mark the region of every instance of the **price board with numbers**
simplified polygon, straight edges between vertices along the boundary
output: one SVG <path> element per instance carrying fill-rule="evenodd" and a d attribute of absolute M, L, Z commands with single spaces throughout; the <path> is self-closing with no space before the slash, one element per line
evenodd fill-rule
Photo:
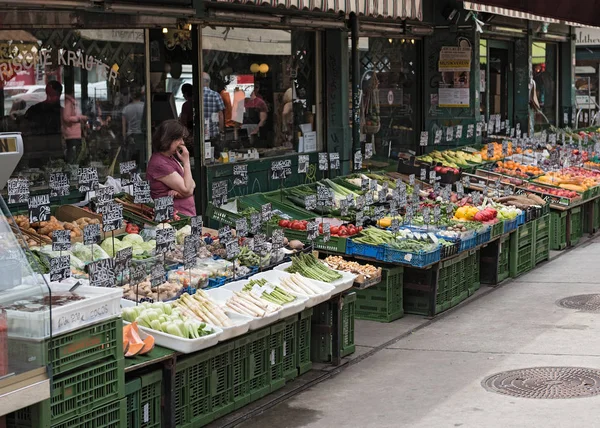
<path fill-rule="evenodd" d="M 36 195 L 30 196 L 29 201 L 28 199 L 29 217 L 30 223 L 33 223 L 47 221 L 50 219 L 50 215 L 51 211 L 50 206 L 50 194 L 44 194 L 40 195 Z"/>
<path fill-rule="evenodd" d="M 94 286 L 103 287 L 114 287 L 116 284 L 116 276 L 114 268 L 114 259 L 109 258 L 107 259 L 102 259 L 88 264 L 88 271 L 89 275 L 90 285 Z"/>
<path fill-rule="evenodd" d="M 70 259 L 70 255 L 65 255 L 63 256 L 55 257 L 50 259 L 50 282 L 60 282 L 71 277 Z"/>
<path fill-rule="evenodd" d="M 154 222 L 161 223 L 167 221 L 172 220 L 174 216 L 174 201 L 173 196 L 166 196 L 155 199 L 154 204 Z"/>
<path fill-rule="evenodd" d="M 148 181 L 134 181 L 133 184 L 134 204 L 143 204 L 152 202 L 150 185 Z"/>
<path fill-rule="evenodd" d="M 165 254 L 169 252 L 174 250 L 175 246 L 175 228 L 158 228 L 156 231 L 156 248 L 155 250 L 156 254 Z"/>
<path fill-rule="evenodd" d="M 66 251 L 70 251 L 71 247 L 71 230 L 56 230 L 52 232 L 52 251 L 59 251 L 57 252 Z"/>
<path fill-rule="evenodd" d="M 319 153 L 318 156 L 318 167 L 319 171 L 326 171 L 330 168 L 329 167 L 328 153 Z"/>
<path fill-rule="evenodd" d="M 96 168 L 92 167 L 88 167 L 84 168 L 78 168 L 78 187 L 79 191 L 83 193 L 96 190 L 99 185 L 98 172 Z"/>
<path fill-rule="evenodd" d="M 7 181 L 8 203 L 9 204 L 28 203 L 30 195 L 29 180 L 24 178 L 12 178 Z"/>
<path fill-rule="evenodd" d="M 49 185 L 51 197 L 60 197 L 69 195 L 70 191 L 70 182 L 69 175 L 64 172 L 55 172 L 50 174 L 49 181 Z"/>
<path fill-rule="evenodd" d="M 300 174 L 304 174 L 308 173 L 309 163 L 310 165 L 309 155 L 299 155 L 298 158 L 298 173 Z"/>

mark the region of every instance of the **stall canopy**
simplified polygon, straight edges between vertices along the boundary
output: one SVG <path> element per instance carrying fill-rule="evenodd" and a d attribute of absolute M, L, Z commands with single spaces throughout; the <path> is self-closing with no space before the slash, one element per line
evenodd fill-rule
<path fill-rule="evenodd" d="M 480 2 L 463 1 L 464 9 L 475 11 L 507 16 L 519 19 L 523 19 L 576 26 L 586 25 L 591 26 L 600 26 L 600 16 L 597 12 L 600 8 L 600 0 L 588 0 L 579 2 L 536 0 L 484 0 Z"/>
<path fill-rule="evenodd" d="M 236 3 L 240 4 L 264 6 L 276 8 L 280 7 L 299 10 L 340 13 L 349 14 L 353 12 L 361 16 L 391 18 L 403 18 L 422 20 L 422 0 L 270 0 L 266 1 L 258 0 L 212 0 L 212 2 L 219 3 Z"/>

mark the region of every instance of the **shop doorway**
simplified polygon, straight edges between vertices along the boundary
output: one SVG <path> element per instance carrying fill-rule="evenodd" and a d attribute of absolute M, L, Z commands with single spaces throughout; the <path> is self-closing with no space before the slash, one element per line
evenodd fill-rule
<path fill-rule="evenodd" d="M 513 44 L 509 42 L 484 39 L 482 39 L 480 46 L 481 99 L 480 110 L 481 114 L 485 119 L 485 121 L 489 121 L 490 117 L 499 117 L 502 122 L 509 120 L 510 125 L 514 123 L 513 119 L 514 99 L 514 61 Z"/>

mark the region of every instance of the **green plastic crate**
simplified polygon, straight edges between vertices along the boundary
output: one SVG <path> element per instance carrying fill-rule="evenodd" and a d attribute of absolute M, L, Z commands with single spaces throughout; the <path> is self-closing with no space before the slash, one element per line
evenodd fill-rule
<path fill-rule="evenodd" d="M 42 402 L 18 410 L 6 415 L 6 428 L 50 428 L 51 424 L 51 420 L 49 411 L 46 406 L 46 402 Z"/>
<path fill-rule="evenodd" d="M 233 351 L 236 342 L 230 341 L 216 346 L 210 349 L 211 353 L 211 357 L 209 361 L 210 379 L 210 411 L 211 419 L 216 419 L 233 411 L 235 407 L 233 396 L 233 375 L 232 370 L 234 359 Z"/>
<path fill-rule="evenodd" d="M 501 238 L 498 258 L 497 277 L 497 284 L 505 280 L 510 277 L 510 236 L 505 237 Z"/>
<path fill-rule="evenodd" d="M 161 426 L 161 407 L 162 385 L 162 370 L 156 370 L 156 371 L 137 377 L 130 379 L 125 385 L 125 391 L 127 402 L 127 428 L 152 428 Z"/>
<path fill-rule="evenodd" d="M 479 289 L 481 285 L 480 274 L 480 251 L 473 251 L 466 260 L 465 263 L 465 270 L 466 276 L 465 281 L 468 287 L 469 296 L 473 295 Z"/>
<path fill-rule="evenodd" d="M 270 328 L 268 327 L 238 338 L 235 342 L 235 346 L 233 350 L 233 397 L 235 409 L 239 409 L 249 403 L 265 396 L 271 391 L 269 351 L 269 342 Z"/>
<path fill-rule="evenodd" d="M 534 228 L 535 221 L 533 221 L 520 226 L 519 226 L 516 231 L 517 232 L 512 235 L 511 239 L 517 240 L 516 241 L 517 248 L 521 248 L 532 244 L 534 236 L 534 231 L 533 226 Z"/>
<path fill-rule="evenodd" d="M 8 338 L 8 352 L 10 361 L 23 361 L 18 368 L 24 371 L 44 365 L 51 365 L 53 375 L 57 376 L 94 362 L 108 358 L 115 360 L 123 357 L 122 346 L 122 322 L 120 318 L 115 318 L 111 320 L 84 327 L 75 331 L 57 336 L 43 341 L 13 338 Z"/>
<path fill-rule="evenodd" d="M 578 206 L 570 210 L 570 225 L 571 223 L 570 232 L 570 236 L 569 241 L 572 246 L 576 245 L 581 237 L 583 236 L 583 213 L 582 206 Z"/>
<path fill-rule="evenodd" d="M 307 308 L 298 315 L 299 318 L 297 326 L 297 360 L 296 364 L 298 371 L 298 375 L 302 375 L 312 369 L 311 352 L 311 323 L 313 311 L 313 308 Z"/>
<path fill-rule="evenodd" d="M 536 220 L 535 219 L 536 237 L 537 240 L 550 236 L 550 224 L 551 220 L 549 214 L 546 214 Z"/>
<path fill-rule="evenodd" d="M 331 236 L 329 242 L 324 242 L 322 236 L 319 236 L 314 242 L 314 249 L 334 252 L 344 254 L 346 253 L 347 238 Z M 307 235 L 307 231 L 296 230 L 285 228 L 284 233 L 288 240 L 298 240 L 304 243 L 308 243 Z"/>
<path fill-rule="evenodd" d="M 516 241 L 513 236 L 511 239 L 510 260 L 510 271 L 511 277 L 515 278 L 524 273 L 532 269 L 534 264 L 534 255 L 533 251 L 535 245 L 529 245 L 525 247 L 518 248 L 516 245 Z"/>
<path fill-rule="evenodd" d="M 424 291 L 418 290 L 406 289 L 405 287 L 403 294 L 404 312 L 407 314 L 413 314 L 417 315 L 430 316 L 430 294 Z M 434 312 L 436 314 L 442 312 L 439 303 Z"/>
<path fill-rule="evenodd" d="M 535 259 L 534 261 L 536 265 L 544 261 L 549 259 L 549 236 L 536 241 L 535 255 Z"/>
<path fill-rule="evenodd" d="M 325 302 L 314 308 L 311 330 L 312 328 L 311 341 L 311 361 L 326 363 L 331 361 L 332 357 L 332 344 L 333 340 L 331 332 L 327 333 L 321 331 L 317 326 L 328 328 L 333 327 L 333 311 L 331 302 Z M 355 352 L 354 332 L 355 322 L 356 292 L 351 292 L 342 296 L 342 303 L 340 324 L 342 341 L 340 344 L 340 356 L 345 357 Z"/>
<path fill-rule="evenodd" d="M 176 365 L 174 397 L 175 405 L 174 411 L 175 417 L 175 423 L 177 427 L 187 427 L 202 426 L 212 421 L 210 389 L 211 372 L 210 367 L 210 360 L 213 353 L 209 350 L 204 351 L 178 360 Z"/>
<path fill-rule="evenodd" d="M 73 418 L 62 423 L 52 425 L 52 428 L 71 428 L 75 427 L 82 428 L 121 428 L 126 418 L 126 399 L 124 398 L 101 406 L 83 414 L 79 414 Z"/>
<path fill-rule="evenodd" d="M 498 237 L 503 234 L 504 230 L 504 221 L 497 221 L 499 222 L 493 225 L 492 224 L 491 233 L 491 237 L 490 239 L 492 240 Z"/>
<path fill-rule="evenodd" d="M 403 300 L 403 267 L 390 268 L 382 268 L 382 278 L 380 283 L 374 286 L 356 292 L 356 318 L 359 319 L 383 322 L 390 322 L 400 318 L 404 315 Z"/>
<path fill-rule="evenodd" d="M 600 226 L 600 217 L 598 216 L 598 212 L 600 209 L 600 198 L 596 198 L 586 204 L 583 210 L 583 233 L 587 233 L 592 234 L 597 232 Z M 592 221 L 590 226 L 590 214 Z M 589 212 L 591 209 L 591 213 Z"/>
<path fill-rule="evenodd" d="M 567 211 L 563 211 L 551 210 L 550 233 L 550 250 L 562 250 L 566 248 L 567 244 L 567 236 L 566 232 L 567 220 Z"/>
<path fill-rule="evenodd" d="M 287 381 L 291 380 L 297 376 L 298 371 L 296 365 L 296 336 L 298 317 L 294 315 L 270 327 L 269 346 L 269 351 L 271 392 L 275 391 L 283 387 Z"/>

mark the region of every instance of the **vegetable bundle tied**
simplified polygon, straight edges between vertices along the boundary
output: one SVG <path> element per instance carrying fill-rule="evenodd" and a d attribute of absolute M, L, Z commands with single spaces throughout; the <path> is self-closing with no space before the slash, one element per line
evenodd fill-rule
<path fill-rule="evenodd" d="M 289 273 L 298 273 L 305 277 L 329 283 L 342 278 L 342 275 L 329 268 L 318 260 L 313 254 L 300 254 L 292 258 L 292 265 L 285 270 Z"/>

